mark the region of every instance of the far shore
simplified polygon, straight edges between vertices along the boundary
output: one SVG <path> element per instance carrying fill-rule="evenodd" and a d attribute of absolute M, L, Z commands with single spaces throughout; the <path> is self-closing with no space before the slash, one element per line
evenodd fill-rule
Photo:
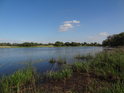
<path fill-rule="evenodd" d="M 42 46 L 28 46 L 30 47 L 22 46 L 0 46 L 0 48 L 24 48 L 27 47 L 25 48 L 36 47 L 55 47 L 52 45 L 44 46 L 46 45 Z"/>
<path fill-rule="evenodd" d="M 59 46 L 47 45 L 41 45 L 39 46 L 0 46 L 0 48 L 27 48 L 40 47 L 96 47 L 94 46 Z M 95 46 L 98 47 L 102 47 L 100 46 Z"/>

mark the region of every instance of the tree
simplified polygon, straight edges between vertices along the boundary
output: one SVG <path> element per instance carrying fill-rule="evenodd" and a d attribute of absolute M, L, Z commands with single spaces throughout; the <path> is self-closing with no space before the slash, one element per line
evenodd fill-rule
<path fill-rule="evenodd" d="M 55 46 L 64 46 L 64 43 L 59 41 L 56 41 L 54 45 Z"/>
<path fill-rule="evenodd" d="M 111 36 L 108 36 L 107 39 L 102 42 L 103 46 L 113 46 L 111 47 L 118 46 L 124 46 L 124 32 L 123 32 L 119 34 L 115 34 Z"/>
<path fill-rule="evenodd" d="M 67 46 L 71 46 L 71 43 L 69 42 L 65 42 L 65 44 L 63 45 Z"/>

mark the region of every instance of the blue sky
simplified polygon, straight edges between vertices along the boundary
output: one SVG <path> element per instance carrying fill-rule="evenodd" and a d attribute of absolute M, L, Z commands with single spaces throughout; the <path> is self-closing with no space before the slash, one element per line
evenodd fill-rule
<path fill-rule="evenodd" d="M 19 42 L 30 41 L 47 43 L 50 42 L 61 41 L 65 42 L 68 41 L 85 42 L 83 41 L 89 42 L 93 42 L 95 41 L 100 42 L 105 39 L 108 35 L 124 32 L 124 0 L 0 0 L 0 42 Z"/>

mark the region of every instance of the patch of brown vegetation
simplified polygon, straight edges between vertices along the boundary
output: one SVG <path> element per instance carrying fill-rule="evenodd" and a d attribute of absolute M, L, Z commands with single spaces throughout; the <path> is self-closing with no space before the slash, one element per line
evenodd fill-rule
<path fill-rule="evenodd" d="M 90 79 L 92 79 L 88 73 L 77 73 L 75 72 L 71 78 L 65 80 L 57 81 L 46 81 L 45 83 L 41 85 L 41 87 L 45 93 L 83 93 L 81 92 L 85 93 L 88 93 L 88 87 L 90 84 L 92 80 Z"/>

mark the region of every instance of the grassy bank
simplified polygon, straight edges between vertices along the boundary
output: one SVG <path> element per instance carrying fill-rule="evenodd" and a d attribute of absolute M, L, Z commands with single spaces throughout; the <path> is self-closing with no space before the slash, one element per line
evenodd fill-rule
<path fill-rule="evenodd" d="M 89 56 L 78 56 L 75 58 L 86 59 L 92 59 L 90 60 L 86 60 L 86 62 L 76 62 L 73 64 L 72 65 L 66 64 L 64 69 L 56 72 L 53 72 L 51 71 L 41 75 L 34 71 L 33 68 L 29 67 L 26 69 L 18 71 L 13 74 L 9 76 L 6 76 L 0 79 L 0 93 L 124 93 L 124 49 L 122 48 L 118 48 L 120 49 L 107 50 L 102 52 L 98 54 L 94 57 Z M 53 62 L 55 61 L 51 60 L 51 64 L 55 63 Z"/>

